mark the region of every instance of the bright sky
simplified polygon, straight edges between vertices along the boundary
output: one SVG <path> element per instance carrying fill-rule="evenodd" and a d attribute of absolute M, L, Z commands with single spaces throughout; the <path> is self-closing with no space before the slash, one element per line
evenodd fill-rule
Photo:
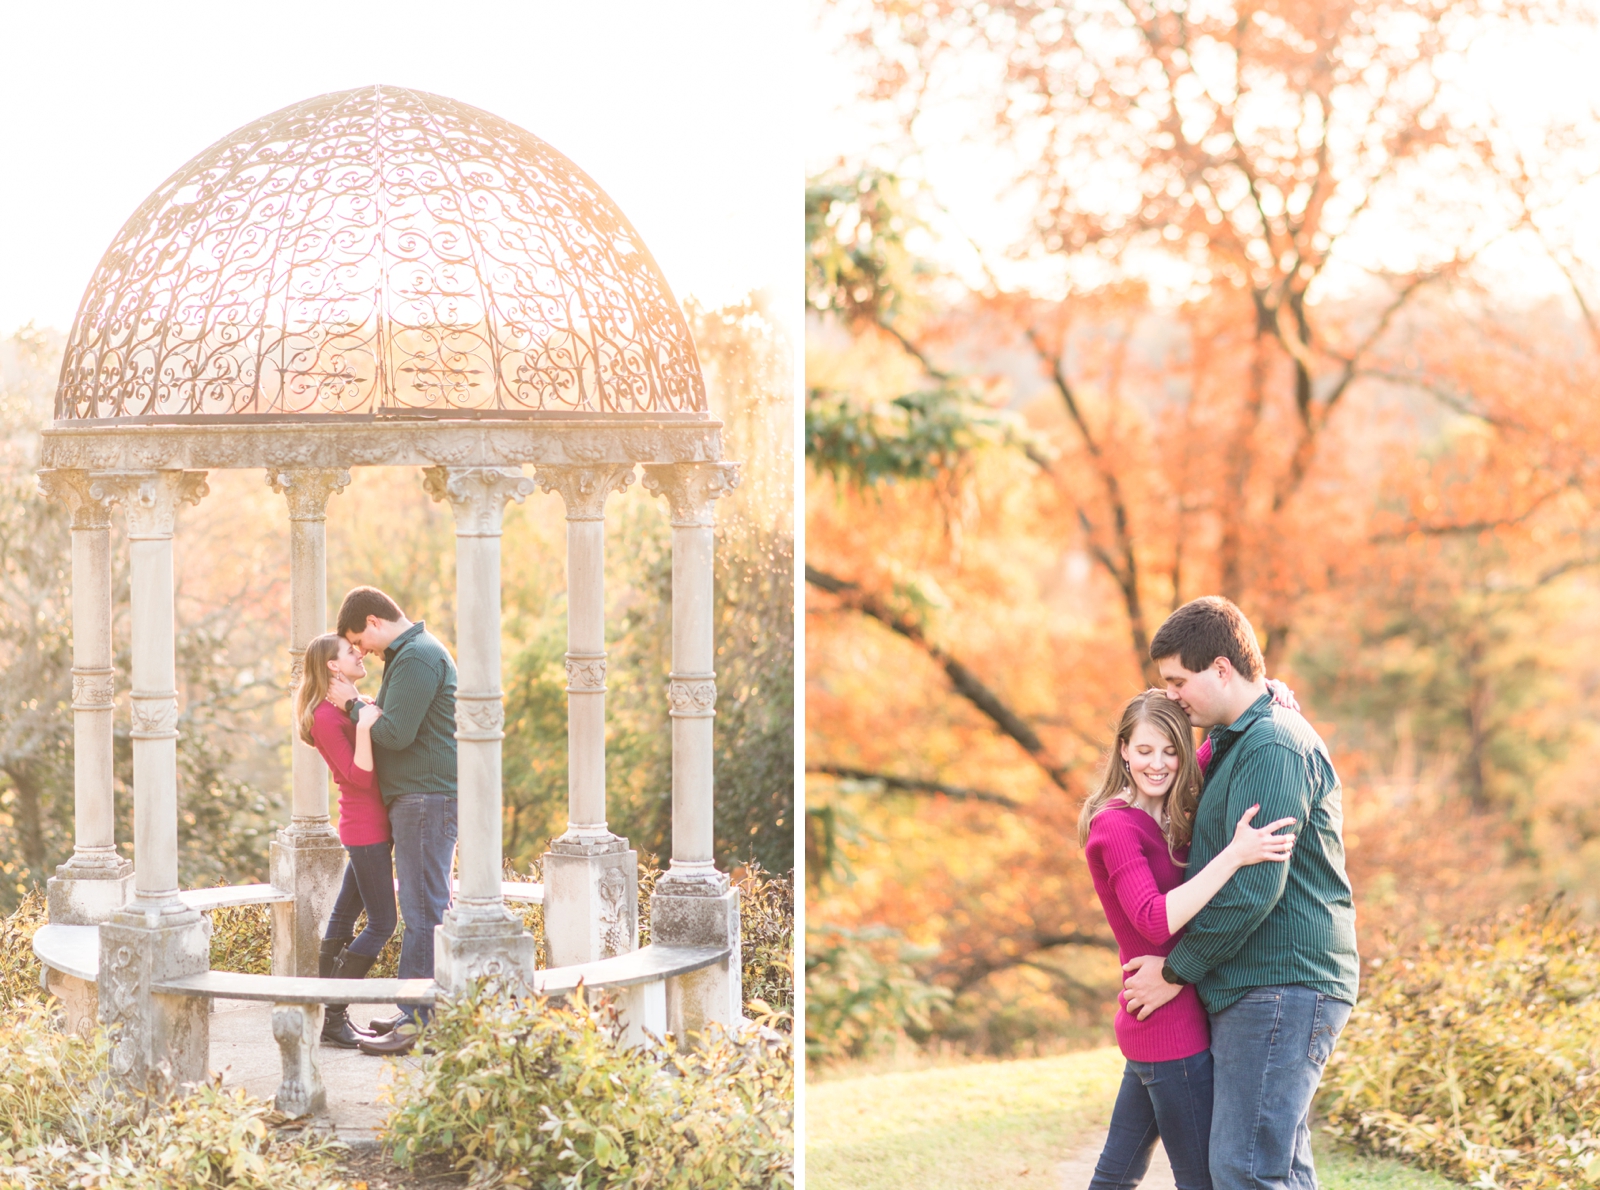
<path fill-rule="evenodd" d="M 847 14 L 835 13 L 808 21 L 805 70 L 807 103 L 805 159 L 808 174 L 828 168 L 842 157 L 847 163 L 872 162 L 926 183 L 946 215 L 936 229 L 944 237 L 933 253 L 970 284 L 982 284 L 976 256 L 965 246 L 968 239 L 979 246 L 1006 284 L 1048 292 L 1055 286 L 1054 266 L 1006 261 L 1007 251 L 1025 235 L 1032 208 L 1027 196 L 1010 185 L 1017 172 L 1015 162 L 995 144 L 967 96 L 931 94 L 922 105 L 915 158 L 879 109 L 859 101 L 860 83 L 849 54 L 838 51 Z M 1600 113 L 1600 33 L 1592 26 L 1579 26 L 1510 38 L 1486 37 L 1474 42 L 1453 66 L 1459 86 L 1470 105 L 1493 111 L 1504 125 L 1529 138 L 1552 120 L 1572 119 L 1585 111 Z M 1483 258 L 1499 287 L 1530 295 L 1566 292 L 1563 278 L 1524 242 L 1509 242 Z M 1600 185 L 1591 184 L 1572 204 L 1550 216 L 1551 226 L 1592 266 L 1600 266 Z M 1370 219 L 1349 246 L 1362 259 L 1404 269 L 1413 246 L 1407 231 Z M 1354 271 L 1340 281 L 1359 283 Z M 1600 162 L 1600 145 L 1589 155 Z"/>
<path fill-rule="evenodd" d="M 800 0 L 460 0 L 422 5 L 409 0 L 268 0 L 75 2 L 0 5 L 0 335 L 28 321 L 66 331 L 98 260 L 123 222 L 169 173 L 225 134 L 261 115 L 319 94 L 378 82 L 439 93 L 496 113 L 548 141 L 596 179 L 639 229 L 677 295 L 722 305 L 760 287 L 775 291 L 779 313 L 794 326 L 800 309 L 802 225 L 798 42 L 805 20 Z"/>

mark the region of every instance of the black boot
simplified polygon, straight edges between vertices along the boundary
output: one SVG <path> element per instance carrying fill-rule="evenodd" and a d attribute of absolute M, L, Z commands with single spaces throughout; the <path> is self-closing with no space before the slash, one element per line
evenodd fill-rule
<path fill-rule="evenodd" d="M 342 1048 L 356 1049 L 365 1035 L 355 1030 L 348 1021 L 347 1004 L 326 1004 L 321 1039 L 323 1043 Z M 319 978 L 335 978 L 337 965 L 349 939 L 324 939 L 319 946 Z"/>

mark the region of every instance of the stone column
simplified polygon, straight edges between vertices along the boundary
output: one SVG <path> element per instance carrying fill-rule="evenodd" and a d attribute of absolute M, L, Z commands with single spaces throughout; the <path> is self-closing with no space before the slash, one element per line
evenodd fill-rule
<path fill-rule="evenodd" d="M 432 467 L 425 471 L 425 488 L 435 500 L 448 500 L 454 512 L 457 537 L 457 629 L 458 853 L 459 891 L 435 934 L 435 980 L 442 988 L 459 993 L 473 978 L 496 977 L 526 984 L 535 969 L 534 938 L 507 909 L 502 895 L 502 791 L 501 750 L 504 716 L 500 676 L 500 541 L 505 501 L 523 501 L 534 485 L 515 467 Z"/>
<path fill-rule="evenodd" d="M 577 965 L 637 949 L 637 857 L 626 839 L 611 833 L 606 822 L 604 568 L 605 546 L 604 505 L 611 492 L 624 490 L 633 479 L 632 464 L 538 465 L 535 478 L 546 492 L 560 491 L 567 513 L 568 709 L 569 825 L 543 858 L 545 932 L 550 966 Z"/>
<path fill-rule="evenodd" d="M 119 501 L 126 510 L 131 558 L 132 726 L 134 793 L 134 896 L 100 928 L 99 1013 L 111 1036 L 110 1071 L 125 1084 L 160 1095 L 206 1077 L 209 1043 L 209 1005 L 204 998 L 153 993 L 152 982 L 208 971 L 210 922 L 181 901 L 178 889 L 175 650 L 172 541 L 176 512 L 182 502 L 196 503 L 208 492 L 204 472 L 162 470 L 92 473 L 89 492 L 98 499 Z"/>
<path fill-rule="evenodd" d="M 342 878 L 345 854 L 329 818 L 329 773 L 317 750 L 303 742 L 292 725 L 292 806 L 290 826 L 277 832 L 270 848 L 270 879 L 276 887 L 294 895 L 294 901 L 274 905 L 273 970 L 274 975 L 316 977 L 319 943 Z M 269 485 L 287 498 L 290 515 L 291 591 L 290 659 L 291 693 L 299 687 L 306 648 L 312 639 L 327 630 L 325 521 L 327 500 L 350 484 L 350 472 L 342 469 L 276 469 L 266 472 Z"/>
<path fill-rule="evenodd" d="M 673 649 L 668 698 L 672 730 L 672 857 L 668 871 L 658 880 L 651 902 L 651 943 L 664 946 L 727 946 L 731 955 L 718 964 L 667 982 L 668 1030 L 681 1037 L 714 1021 L 729 1025 L 742 1018 L 738 892 L 714 864 L 713 725 L 715 715 L 713 549 L 714 500 L 731 492 L 739 482 L 737 463 L 700 462 L 644 465 L 643 487 L 669 501 L 673 547 L 672 607 Z"/>
<path fill-rule="evenodd" d="M 126 902 L 132 883 L 133 864 L 116 851 L 114 832 L 113 737 L 114 683 L 112 644 L 109 500 L 91 495 L 89 474 L 82 470 L 41 471 L 38 482 L 43 495 L 66 502 L 71 510 L 73 621 L 72 707 L 74 714 L 75 835 L 73 856 L 47 881 L 49 921 L 59 924 L 96 924 L 106 921 Z"/>

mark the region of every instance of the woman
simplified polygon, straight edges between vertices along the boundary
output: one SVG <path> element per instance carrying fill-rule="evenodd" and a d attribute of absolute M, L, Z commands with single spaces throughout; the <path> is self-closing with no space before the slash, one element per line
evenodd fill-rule
<path fill-rule="evenodd" d="M 329 698 L 330 682 L 338 675 L 353 683 L 367 675 L 363 658 L 341 635 L 325 634 L 312 640 L 305 653 L 303 678 L 296 699 L 296 721 L 301 739 L 317 748 L 333 774 L 339 789 L 339 835 L 350 859 L 320 947 L 319 975 L 324 978 L 364 978 L 397 925 L 392 862 L 393 843 L 387 812 L 373 770 L 371 727 L 383 712 L 369 702 L 360 709 L 355 725 Z M 349 1023 L 346 1004 L 329 1004 L 326 1010 L 322 1041 L 343 1048 L 357 1048 L 364 1034 Z M 356 920 L 364 909 L 368 922 L 359 937 L 353 937 Z"/>
<path fill-rule="evenodd" d="M 1171 953 L 1181 930 L 1241 866 L 1266 861 L 1288 860 L 1295 836 L 1271 833 L 1295 821 L 1286 817 L 1257 830 L 1249 825 L 1259 807 L 1252 807 L 1239 820 L 1233 841 L 1210 863 L 1185 881 L 1184 872 L 1202 778 L 1187 717 L 1160 689 L 1135 696 L 1123 710 L 1114 751 L 1099 786 L 1080 812 L 1079 833 L 1094 883 L 1124 963 L 1136 955 Z M 1177 997 L 1142 1021 L 1122 1010 L 1115 1015 L 1115 1033 L 1127 1063 L 1106 1142 L 1090 1186 L 1094 1190 L 1136 1186 L 1145 1172 L 1158 1134 L 1166 1148 L 1178 1190 L 1211 1190 L 1208 1159 L 1212 1098 L 1212 1073 L 1208 1019 L 1194 987 L 1186 985 Z"/>

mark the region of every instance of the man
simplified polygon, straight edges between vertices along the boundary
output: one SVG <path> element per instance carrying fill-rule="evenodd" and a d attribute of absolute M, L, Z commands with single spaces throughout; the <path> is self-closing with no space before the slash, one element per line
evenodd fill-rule
<path fill-rule="evenodd" d="M 1276 1187 L 1316 1190 L 1307 1116 L 1323 1070 L 1357 997 L 1358 973 L 1352 894 L 1344 866 L 1340 785 L 1323 742 L 1300 714 L 1274 702 L 1265 684 L 1263 663 L 1252 628 L 1235 604 L 1209 596 L 1181 606 L 1161 627 L 1149 648 L 1170 696 L 1182 706 L 1194 726 L 1210 729 L 1212 751 L 1195 825 L 1188 871 L 1197 872 L 1228 844 L 1235 822 L 1254 804 L 1258 823 L 1293 816 L 1297 840 L 1290 862 L 1243 867 L 1190 923 L 1168 959 L 1144 955 L 1127 964 L 1127 1009 L 1143 1019 L 1177 994 L 1183 984 L 1194 983 L 1210 1017 L 1215 1092 L 1209 1163 L 1216 1190 Z"/>
<path fill-rule="evenodd" d="M 457 834 L 457 747 L 455 738 L 456 668 L 448 650 L 419 623 L 409 621 L 389 595 L 365 585 L 349 591 L 340 607 L 336 631 L 364 654 L 382 653 L 385 663 L 377 704 L 383 713 L 371 728 L 375 772 L 390 818 L 401 917 L 405 925 L 398 971 L 399 978 L 431 978 L 434 973 L 434 932 L 450 902 L 452 861 Z M 415 1043 L 417 1030 L 430 1017 L 430 1006 L 410 1007 L 391 1020 L 372 1022 L 381 1036 L 360 1043 L 366 1053 L 407 1053 Z M 359 706 L 354 685 L 337 679 L 329 695 L 353 714 Z"/>

